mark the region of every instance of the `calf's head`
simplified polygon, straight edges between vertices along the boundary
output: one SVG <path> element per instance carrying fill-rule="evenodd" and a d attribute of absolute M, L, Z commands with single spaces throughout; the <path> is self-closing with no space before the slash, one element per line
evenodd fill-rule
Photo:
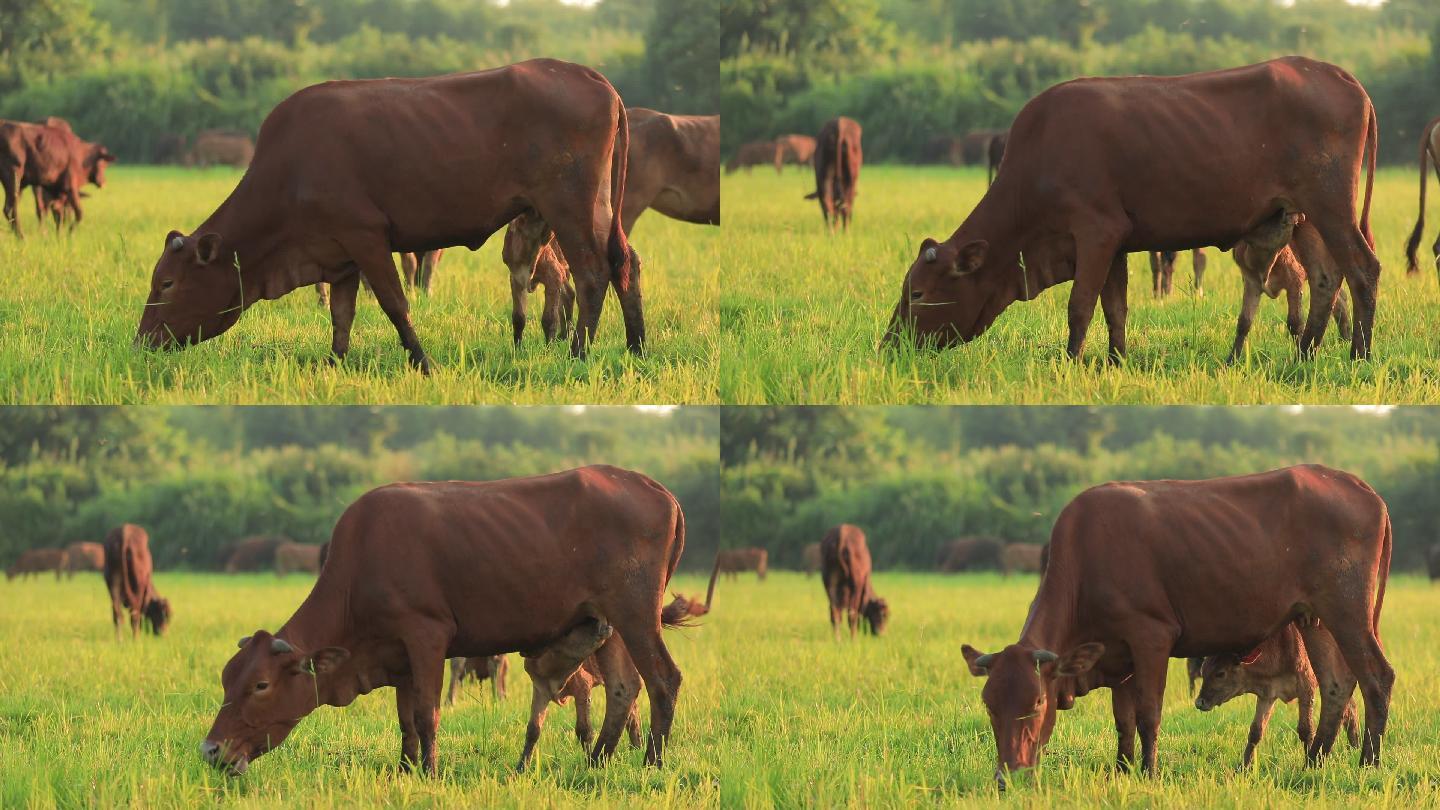
<path fill-rule="evenodd" d="M 349 651 L 338 647 L 328 647 L 308 653 L 295 649 L 287 642 L 264 631 L 240 640 L 239 650 L 226 665 L 222 674 L 224 700 L 210 731 L 199 747 L 206 761 L 233 774 L 244 773 L 250 761 L 279 745 L 300 720 L 319 706 L 321 690 L 318 680 L 331 674 L 349 658 Z"/>
<path fill-rule="evenodd" d="M 136 339 L 136 344 L 157 348 L 169 348 L 201 342 L 224 332 L 236 322 L 250 294 L 242 294 L 242 271 L 236 266 L 234 249 L 224 246 L 221 235 L 211 232 L 188 236 L 172 230 L 167 236 L 161 256 L 153 271 L 151 289 L 140 321 Z"/>
<path fill-rule="evenodd" d="M 984 240 L 938 242 L 927 238 L 905 276 L 900 295 L 883 342 L 891 345 L 904 336 L 910 337 L 917 345 L 926 344 L 944 348 L 959 342 L 968 342 L 983 333 L 1006 307 L 1020 296 L 1011 278 L 1021 273 L 1016 256 L 1004 257 Z"/>
<path fill-rule="evenodd" d="M 972 675 L 987 678 L 982 697 L 991 723 L 997 749 L 996 779 L 1003 790 L 1008 774 L 1035 766 L 1053 727 L 1058 706 L 1057 683 L 1062 678 L 1077 677 L 1089 671 L 1105 652 L 1102 644 L 1092 642 L 1079 645 L 1063 654 L 1013 644 L 996 653 L 985 654 L 968 645 L 962 646 L 962 653 Z"/>
<path fill-rule="evenodd" d="M 1234 654 L 1223 654 L 1205 658 L 1200 669 L 1201 684 L 1199 693 L 1195 701 L 1195 707 L 1202 711 L 1208 711 L 1226 702 L 1247 692 L 1249 685 L 1246 659 Z"/>

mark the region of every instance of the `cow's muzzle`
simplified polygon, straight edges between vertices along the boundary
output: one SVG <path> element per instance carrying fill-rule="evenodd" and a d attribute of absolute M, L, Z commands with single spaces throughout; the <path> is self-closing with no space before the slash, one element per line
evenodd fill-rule
<path fill-rule="evenodd" d="M 202 758 L 212 766 L 225 771 L 232 776 L 244 775 L 248 767 L 248 759 L 242 755 L 232 758 L 225 758 L 225 745 L 206 739 L 199 744 L 199 748 Z"/>
<path fill-rule="evenodd" d="M 1199 696 L 1194 701 L 1195 708 L 1203 712 L 1208 712 L 1215 706 L 1203 696 Z"/>

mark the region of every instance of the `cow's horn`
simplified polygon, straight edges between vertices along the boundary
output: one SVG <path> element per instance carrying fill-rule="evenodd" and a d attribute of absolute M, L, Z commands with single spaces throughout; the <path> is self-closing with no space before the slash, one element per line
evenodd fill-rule
<path fill-rule="evenodd" d="M 237 648 L 244 648 L 252 638 L 251 636 L 245 636 L 238 641 Z"/>
<path fill-rule="evenodd" d="M 975 659 L 974 663 L 977 668 L 986 669 L 993 663 L 994 658 L 994 654 L 984 654 Z"/>
<path fill-rule="evenodd" d="M 930 247 L 925 250 L 924 254 L 924 258 L 927 263 L 932 263 L 936 261 L 938 255 L 935 247 Z"/>
<path fill-rule="evenodd" d="M 183 237 L 179 236 L 175 236 L 172 240 L 170 244 L 172 251 L 179 251 L 183 249 L 184 243 Z"/>
<path fill-rule="evenodd" d="M 277 637 L 272 640 L 272 652 L 276 654 L 290 653 L 294 651 L 291 645 L 287 642 L 280 638 Z"/>
<path fill-rule="evenodd" d="M 1038 664 L 1044 664 L 1053 662 L 1059 659 L 1058 654 L 1044 649 L 1034 650 L 1033 657 Z"/>

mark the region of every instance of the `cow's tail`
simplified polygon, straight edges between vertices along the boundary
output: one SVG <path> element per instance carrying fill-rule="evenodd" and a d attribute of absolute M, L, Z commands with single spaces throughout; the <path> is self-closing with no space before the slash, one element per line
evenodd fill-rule
<path fill-rule="evenodd" d="M 1407 243 L 1408 273 L 1419 273 L 1419 267 L 1417 256 L 1418 247 L 1423 234 L 1427 192 L 1427 159 L 1433 160 L 1430 149 L 1431 134 L 1435 127 L 1440 124 L 1440 118 L 1434 118 L 1423 128 L 1420 142 L 1419 159 L 1419 204 L 1417 221 Z"/>
<path fill-rule="evenodd" d="M 681 627 L 694 625 L 693 618 L 708 613 L 708 594 L 705 604 L 676 593 L 671 602 L 662 608 L 660 618 L 663 627 Z M 685 522 L 683 511 L 678 502 L 674 500 L 675 508 L 674 540 L 665 583 L 668 584 L 676 569 L 684 546 L 685 536 Z M 712 574 L 711 586 L 713 591 L 714 575 Z"/>
<path fill-rule="evenodd" d="M 1360 231 L 1373 252 L 1375 246 L 1375 241 L 1370 224 L 1370 214 L 1376 165 L 1376 159 L 1378 148 L 1378 126 L 1377 119 L 1373 104 L 1369 104 L 1368 111 L 1366 146 L 1366 153 L 1365 157 L 1368 162 L 1366 185 L 1360 221 Z"/>
<path fill-rule="evenodd" d="M 632 273 L 633 252 L 624 231 L 622 214 L 628 161 L 628 115 L 621 100 L 612 152 L 611 195 L 612 222 L 608 239 L 607 254 L 613 281 L 618 291 L 628 291 Z"/>
<path fill-rule="evenodd" d="M 1372 614 L 1372 632 L 1378 642 L 1380 638 L 1380 619 L 1390 567 L 1393 541 L 1393 527 L 1387 509 L 1383 517 L 1383 523 L 1382 546 L 1378 572 L 1376 596 Z"/>

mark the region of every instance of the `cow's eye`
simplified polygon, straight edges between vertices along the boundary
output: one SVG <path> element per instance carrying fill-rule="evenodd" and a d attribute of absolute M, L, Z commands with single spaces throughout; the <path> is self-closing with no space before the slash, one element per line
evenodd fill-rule
<path fill-rule="evenodd" d="M 260 681 L 255 684 L 254 689 L 255 692 L 263 692 L 269 688 L 268 682 L 264 681 Z"/>
<path fill-rule="evenodd" d="M 173 287 L 174 283 L 174 279 L 168 278 L 161 281 L 160 287 L 161 291 L 166 291 Z"/>
<path fill-rule="evenodd" d="M 912 290 L 910 294 L 910 299 L 913 301 L 920 301 L 924 295 L 923 291 L 917 290 Z"/>

